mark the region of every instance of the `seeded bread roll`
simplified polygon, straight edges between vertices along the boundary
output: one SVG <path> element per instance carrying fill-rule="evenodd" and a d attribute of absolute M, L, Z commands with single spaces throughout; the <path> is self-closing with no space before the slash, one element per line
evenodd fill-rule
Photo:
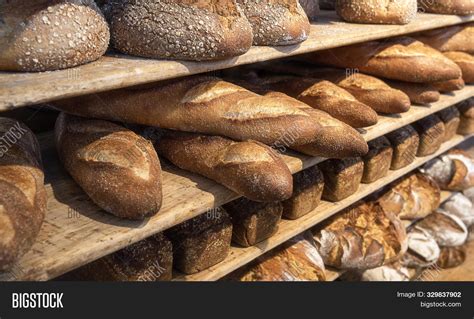
<path fill-rule="evenodd" d="M 364 171 L 362 179 L 362 183 L 371 183 L 385 176 L 388 172 L 390 168 L 391 163 L 393 154 L 393 150 L 391 146 L 390 141 L 384 136 L 383 136 L 369 142 L 369 150 L 368 154 L 363 157 L 364 165 Z"/>
<path fill-rule="evenodd" d="M 279 46 L 296 44 L 306 40 L 310 31 L 310 25 L 307 16 L 297 0 L 261 0 L 257 1 L 247 0 L 236 0 L 239 6 L 242 10 L 253 28 L 253 44 L 260 46 Z"/>
<path fill-rule="evenodd" d="M 320 167 L 323 173 L 325 184 L 322 197 L 326 200 L 333 202 L 336 202 L 346 198 L 353 194 L 358 190 L 363 174 L 364 164 L 360 157 L 355 158 L 335 159 L 327 160 L 320 164 Z"/>
<path fill-rule="evenodd" d="M 439 118 L 439 117 L 433 114 L 426 117 L 416 122 L 413 126 L 417 130 L 419 137 L 419 147 L 417 152 L 417 156 L 421 157 L 433 154 L 438 150 L 442 143 L 444 139 L 445 135 L 445 129 L 444 124 Z"/>
<path fill-rule="evenodd" d="M 388 81 L 387 83 L 392 87 L 401 91 L 407 95 L 413 104 L 420 104 L 422 105 L 431 103 L 436 102 L 440 99 L 440 95 L 439 91 L 434 88 L 432 84 L 426 83 L 413 83 L 397 81 Z"/>
<path fill-rule="evenodd" d="M 293 194 L 291 198 L 282 202 L 283 206 L 283 216 L 288 219 L 297 219 L 316 209 L 320 202 L 320 201 L 324 187 L 324 178 L 320 169 L 316 165 L 297 173 L 293 177 L 294 182 L 293 189 Z"/>
<path fill-rule="evenodd" d="M 391 166 L 391 170 L 396 170 L 405 167 L 414 161 L 417 153 L 420 140 L 418 134 L 412 126 L 408 125 L 386 135 L 389 140 L 392 146 L 393 150 L 393 154 Z"/>
<path fill-rule="evenodd" d="M 440 209 L 436 211 L 429 215 L 417 223 L 416 226 L 425 230 L 436 240 L 439 246 L 444 247 L 453 247 L 463 245 L 466 241 L 469 234 L 465 225 L 457 216 L 447 213 Z"/>
<path fill-rule="evenodd" d="M 457 267 L 461 265 L 465 262 L 466 258 L 466 246 L 459 246 L 457 247 L 442 247 L 441 249 L 440 256 L 437 262 L 438 266 L 444 269 Z"/>
<path fill-rule="evenodd" d="M 191 274 L 196 273 L 217 264 L 226 258 L 229 253 L 232 235 L 232 224 L 229 216 L 225 210 L 221 208 L 210 214 L 205 213 L 165 231 L 166 236 L 173 242 L 173 259 L 174 267 L 185 274 Z"/>
<path fill-rule="evenodd" d="M 172 279 L 172 272 L 173 256 L 172 243 L 161 233 L 131 245 L 123 249 L 97 260 L 69 273 L 65 279 L 72 280 L 101 281 L 168 281 Z"/>
<path fill-rule="evenodd" d="M 468 135 L 474 133 L 474 98 L 469 99 L 457 104 L 456 106 L 461 114 L 460 119 L 460 124 L 458 129 L 458 133 L 464 135 Z"/>
<path fill-rule="evenodd" d="M 443 142 L 450 140 L 455 136 L 460 124 L 460 113 L 457 108 L 453 106 L 445 109 L 437 113 L 437 116 L 443 121 L 445 128 L 445 134 L 443 140 Z"/>
<path fill-rule="evenodd" d="M 319 2 L 318 0 L 299 0 L 299 2 L 305 12 L 307 16 L 310 21 L 316 21 L 319 14 L 320 13 Z"/>
<path fill-rule="evenodd" d="M 229 213 L 233 226 L 232 241 L 244 247 L 252 246 L 272 236 L 278 229 L 278 225 L 281 219 L 283 208 L 281 202 L 269 203 L 260 203 L 251 201 L 245 198 L 240 198 L 224 205 L 224 209 Z"/>
<path fill-rule="evenodd" d="M 453 61 L 461 68 L 462 72 L 462 78 L 466 84 L 474 83 L 474 56 L 468 53 L 461 52 L 455 51 L 444 52 L 444 55 Z"/>
<path fill-rule="evenodd" d="M 400 220 L 391 213 L 386 211 L 378 204 L 373 202 L 357 204 L 332 217 L 313 230 L 318 249 L 326 265 L 341 269 L 356 269 L 361 270 L 373 268 L 390 263 L 400 258 L 407 251 L 407 243 L 406 232 Z"/>
<path fill-rule="evenodd" d="M 125 89 L 77 97 L 56 102 L 55 106 L 69 113 L 76 115 L 171 129 L 183 131 L 226 136 L 235 140 L 256 140 L 270 145 L 280 140 L 287 132 L 298 128 L 298 133 L 293 140 L 293 144 L 304 144 L 312 142 L 317 137 L 321 127 L 306 113 L 298 109 L 299 103 L 293 100 L 264 97 L 238 86 L 214 77 L 201 76 L 180 79 L 148 88 L 130 89 Z"/>
<path fill-rule="evenodd" d="M 47 198 L 44 186 L 44 174 L 42 170 L 41 158 L 39 145 L 33 132 L 23 124 L 13 119 L 0 117 L 0 249 L 0 271 L 8 270 L 29 250 L 34 243 L 43 222 L 46 211 Z"/>
<path fill-rule="evenodd" d="M 109 30 L 106 22 L 94 1 L 90 0 L 43 0 L 29 1 L 13 0 L 8 2 L 2 1 L 0 9 L 0 70 L 37 72 L 38 71 L 49 71 L 73 67 L 97 60 L 105 53 L 109 42 Z"/>
<path fill-rule="evenodd" d="M 417 11 L 417 0 L 336 0 L 336 11 L 339 16 L 346 21 L 351 22 L 373 24 L 406 24 L 410 22 L 415 18 Z"/>
<path fill-rule="evenodd" d="M 124 53 L 139 56 L 153 58 L 169 58 L 198 61 L 223 59 L 244 54 L 251 46 L 253 37 L 251 26 L 239 8 L 234 0 L 208 0 L 204 1 L 184 0 L 179 1 L 169 0 L 122 0 L 118 1 L 108 0 L 102 7 L 110 24 L 112 45 L 118 50 Z"/>
<path fill-rule="evenodd" d="M 416 39 L 442 52 L 455 51 L 459 51 L 474 54 L 474 42 L 471 40 L 474 36 L 474 22 L 469 22 L 471 23 L 460 24 L 448 27 L 428 31 L 415 35 Z"/>
<path fill-rule="evenodd" d="M 437 243 L 435 239 L 425 230 L 416 226 L 410 228 L 407 234 L 408 249 L 401 259 L 401 263 L 405 266 L 413 268 L 428 267 L 436 263 L 440 255 L 440 248 Z"/>
<path fill-rule="evenodd" d="M 196 134 L 173 131 L 157 131 L 157 136 L 153 137 L 155 146 L 159 154 L 163 156 L 180 168 L 205 176 L 227 187 L 240 195 L 254 201 L 267 202 L 281 201 L 289 198 L 292 194 L 293 182 L 291 173 L 283 160 L 273 149 L 263 144 L 254 141 L 238 142 L 222 137 Z"/>
<path fill-rule="evenodd" d="M 106 211 L 119 217 L 133 219 L 140 219 L 154 215 L 160 210 L 162 199 L 161 170 L 159 159 L 151 143 L 142 137 L 123 127 L 108 121 L 86 119 L 62 113 L 58 117 L 55 128 L 55 138 L 57 151 L 62 162 L 67 171 L 91 199 L 100 207 Z"/>
<path fill-rule="evenodd" d="M 470 0 L 432 0 L 428 1 L 424 0 L 418 0 L 418 4 L 421 10 L 424 12 L 440 14 L 463 15 L 467 15 L 474 14 L 474 3 Z"/>
<path fill-rule="evenodd" d="M 460 76 L 459 78 L 447 81 L 433 82 L 431 84 L 435 89 L 443 93 L 447 93 L 460 90 L 464 88 L 465 86 L 464 80 Z"/>
<path fill-rule="evenodd" d="M 445 81 L 460 78 L 462 74 L 460 69 L 454 62 L 447 58 L 440 52 L 410 37 L 398 37 L 400 38 L 385 39 L 378 41 L 374 41 L 315 52 L 304 56 L 304 59 L 310 62 L 344 68 L 348 68 L 359 69 L 361 72 L 390 79 L 418 83 Z"/>

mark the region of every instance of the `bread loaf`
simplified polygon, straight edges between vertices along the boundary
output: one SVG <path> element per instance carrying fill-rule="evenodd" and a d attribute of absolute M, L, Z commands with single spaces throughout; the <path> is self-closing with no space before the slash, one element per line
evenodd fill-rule
<path fill-rule="evenodd" d="M 324 187 L 324 178 L 320 169 L 316 165 L 297 173 L 293 177 L 294 184 L 293 185 L 293 194 L 291 198 L 282 202 L 283 206 L 283 216 L 288 219 L 297 219 L 316 209 L 320 202 L 320 201 Z"/>
<path fill-rule="evenodd" d="M 474 187 L 469 187 L 471 188 L 468 188 L 464 190 L 463 191 L 463 195 L 466 196 L 474 205 Z"/>
<path fill-rule="evenodd" d="M 447 268 L 452 268 L 457 267 L 461 265 L 465 262 L 466 258 L 466 251 L 465 246 L 461 246 L 457 247 L 441 247 L 440 257 L 438 260 L 437 265 L 442 268 L 446 269 Z"/>
<path fill-rule="evenodd" d="M 414 220 L 424 218 L 433 212 L 440 205 L 440 190 L 438 185 L 430 177 L 418 173 L 416 174 L 412 174 L 397 181 L 391 185 L 390 189 L 381 196 L 378 200 L 381 206 L 386 210 L 394 214 L 402 219 Z"/>
<path fill-rule="evenodd" d="M 419 137 L 419 147 L 417 153 L 419 157 L 430 155 L 436 152 L 439 148 L 444 140 L 445 134 L 445 130 L 444 123 L 437 116 L 433 114 L 426 117 L 420 120 L 413 124 L 414 128 L 417 130 Z"/>
<path fill-rule="evenodd" d="M 335 159 L 327 160 L 320 164 L 320 167 L 323 173 L 325 184 L 322 197 L 326 200 L 333 202 L 336 202 L 346 198 L 353 194 L 358 190 L 363 174 L 364 168 L 364 164 L 360 157 L 355 158 Z"/>
<path fill-rule="evenodd" d="M 391 166 L 391 169 L 396 170 L 405 167 L 413 162 L 416 156 L 418 150 L 419 142 L 419 136 L 415 129 L 412 126 L 408 125 L 386 135 L 389 140 L 392 146 L 393 150 L 393 154 Z"/>
<path fill-rule="evenodd" d="M 456 216 L 447 213 L 439 209 L 437 211 L 429 215 L 417 223 L 416 226 L 425 230 L 435 239 L 439 246 L 445 246 L 450 247 L 463 245 L 467 241 L 468 232 L 466 227 L 462 221 Z"/>
<path fill-rule="evenodd" d="M 229 252 L 232 235 L 232 225 L 229 215 L 221 208 L 214 210 L 212 214 L 205 213 L 165 231 L 166 236 L 173 242 L 173 259 L 174 267 L 185 274 L 191 274 L 196 273 L 217 264 L 226 258 Z"/>
<path fill-rule="evenodd" d="M 447 93 L 460 90 L 464 88 L 465 86 L 464 80 L 463 80 L 461 76 L 460 78 L 446 81 L 434 82 L 430 84 L 437 90 L 443 93 Z"/>
<path fill-rule="evenodd" d="M 252 246 L 270 237 L 276 233 L 282 214 L 283 208 L 281 202 L 269 203 L 260 203 L 251 201 L 245 198 L 240 198 L 224 205 L 224 208 L 229 214 L 233 224 L 232 241 L 244 247 Z"/>
<path fill-rule="evenodd" d="M 133 219 L 140 219 L 154 215 L 160 210 L 162 199 L 161 172 L 160 163 L 156 153 L 151 143 L 127 129 L 111 122 L 99 120 L 92 120 L 61 113 L 57 120 L 55 130 L 56 147 L 60 158 L 67 171 L 91 199 L 104 210 L 119 217 Z"/>
<path fill-rule="evenodd" d="M 474 58 L 471 54 L 462 52 L 454 51 L 444 52 L 444 55 L 453 61 L 461 68 L 462 74 L 462 78 L 464 82 L 469 84 L 474 82 Z"/>
<path fill-rule="evenodd" d="M 238 142 L 222 137 L 172 131 L 159 131 L 154 143 L 158 153 L 180 168 L 205 176 L 225 186 L 240 195 L 254 201 L 269 202 L 285 200 L 291 196 L 293 184 L 291 172 L 277 153 L 268 146 L 254 141 Z"/>
<path fill-rule="evenodd" d="M 455 63 L 436 50 L 420 42 L 408 37 L 400 37 L 402 38 L 385 39 L 382 41 L 374 41 L 326 50 L 320 51 L 306 55 L 305 58 L 307 61 L 345 68 L 357 69 L 365 73 L 390 79 L 418 83 L 445 81 L 461 77 L 461 70 Z"/>
<path fill-rule="evenodd" d="M 305 233 L 291 239 L 284 244 L 260 257 L 253 263 L 240 269 L 229 275 L 228 279 L 232 280 L 247 281 L 325 281 L 326 279 L 324 264 L 315 246 L 314 241 L 311 236 Z"/>
<path fill-rule="evenodd" d="M 458 109 L 461 114 L 460 119 L 460 124 L 458 129 L 458 133 L 464 135 L 474 134 L 474 98 L 470 98 L 456 105 Z"/>
<path fill-rule="evenodd" d="M 401 91 L 407 95 L 413 104 L 420 104 L 422 105 L 431 103 L 436 102 L 440 99 L 440 93 L 431 84 L 423 83 L 413 83 L 397 81 L 388 81 L 387 83 L 392 87 Z"/>
<path fill-rule="evenodd" d="M 443 204 L 441 207 L 444 211 L 448 213 L 456 216 L 463 221 L 467 228 L 474 224 L 474 206 L 470 199 L 465 196 L 461 193 L 456 193 Z"/>
<path fill-rule="evenodd" d="M 172 1 L 166 0 L 128 0 L 118 1 L 108 0 L 102 8 L 110 24 L 112 45 L 118 50 L 127 54 L 151 58 L 171 58 L 187 60 L 214 60 L 227 58 L 243 54 L 251 47 L 253 38 L 251 25 L 237 6 L 235 0 L 211 0 L 198 2 L 191 0 Z"/>
<path fill-rule="evenodd" d="M 443 142 L 450 140 L 455 136 L 460 124 L 460 114 L 456 107 L 453 106 L 445 109 L 437 113 L 437 116 L 443 121 L 445 128 L 445 134 L 443 140 Z"/>
<path fill-rule="evenodd" d="M 382 136 L 378 138 L 369 142 L 369 152 L 363 157 L 364 165 L 364 171 L 362 179 L 362 183 L 371 183 L 385 176 L 389 171 L 392 159 L 393 150 L 389 141 L 386 137 Z"/>
<path fill-rule="evenodd" d="M 299 2 L 301 6 L 305 12 L 307 16 L 310 21 L 316 21 L 319 14 L 320 13 L 319 2 L 318 0 L 299 0 Z"/>
<path fill-rule="evenodd" d="M 415 18 L 417 11 L 417 0 L 336 0 L 336 11 L 339 16 L 346 21 L 351 22 L 373 24 L 407 24 Z"/>
<path fill-rule="evenodd" d="M 467 15 L 474 14 L 474 3 L 470 0 L 433 0 L 429 1 L 423 0 L 418 0 L 418 4 L 420 8 L 423 12 L 442 14 L 463 15 Z"/>
<path fill-rule="evenodd" d="M 402 256 L 401 262 L 404 266 L 413 268 L 428 267 L 436 263 L 440 255 L 440 249 L 436 241 L 429 233 L 429 232 L 421 228 L 415 226 L 410 229 L 407 233 L 408 251 Z"/>
<path fill-rule="evenodd" d="M 121 250 L 99 259 L 80 268 L 67 275 L 67 280 L 106 281 L 168 281 L 172 279 L 172 268 L 173 258 L 172 243 L 161 233 L 128 246 Z"/>
<path fill-rule="evenodd" d="M 125 89 L 78 97 L 57 102 L 56 106 L 64 111 L 77 115 L 160 127 L 184 131 L 226 136 L 236 140 L 244 140 L 251 139 L 260 141 L 267 144 L 272 144 L 280 140 L 288 131 L 297 130 L 298 134 L 295 134 L 294 144 L 304 144 L 312 142 L 318 135 L 321 126 L 312 120 L 310 116 L 297 108 L 297 103 L 286 99 L 282 100 L 277 98 L 263 97 L 238 86 L 213 77 L 199 76 L 176 80 L 150 88 L 138 89 Z"/>
<path fill-rule="evenodd" d="M 361 271 L 353 271 L 342 277 L 343 280 L 353 281 L 374 282 L 393 282 L 410 281 L 411 275 L 409 269 L 398 262 L 394 262 L 389 264 L 374 268 Z"/>
<path fill-rule="evenodd" d="M 33 132 L 23 124 L 15 120 L 0 116 L 0 271 L 8 270 L 32 247 L 39 232 L 45 216 L 47 200 L 44 185 L 44 174 L 42 170 L 41 158 L 39 145 Z"/>
<path fill-rule="evenodd" d="M 474 54 L 474 44 L 472 40 L 474 33 L 474 22 L 461 24 L 428 31 L 415 35 L 416 39 L 423 42 L 432 47 L 442 52 L 453 51 L 459 51 Z"/>
<path fill-rule="evenodd" d="M 253 28 L 253 45 L 265 45 L 276 46 L 296 44 L 306 40 L 310 31 L 310 25 L 307 16 L 297 0 L 262 0 L 258 1 L 244 0 L 237 0 L 238 4 L 244 13 Z"/>
<path fill-rule="evenodd" d="M 406 232 L 400 220 L 390 213 L 386 211 L 378 204 L 374 202 L 359 203 L 330 218 L 315 230 L 315 238 L 318 249 L 326 265 L 341 269 L 357 269 L 362 270 L 377 267 L 397 260 L 407 250 Z"/>
<path fill-rule="evenodd" d="M 48 71 L 73 67 L 97 60 L 105 53 L 109 42 L 109 31 L 106 21 L 93 0 L 57 0 L 51 1 L 43 0 L 29 1 L 13 0 L 8 2 L 2 1 L 0 13 L 0 70 L 37 72 L 38 71 Z"/>

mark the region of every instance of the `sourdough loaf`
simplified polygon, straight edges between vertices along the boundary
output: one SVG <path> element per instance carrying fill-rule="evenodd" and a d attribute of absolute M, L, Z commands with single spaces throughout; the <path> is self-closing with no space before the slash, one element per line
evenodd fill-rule
<path fill-rule="evenodd" d="M 406 126 L 388 134 L 386 136 L 389 140 L 392 146 L 393 150 L 393 154 L 391 166 L 391 169 L 396 170 L 405 167 L 414 161 L 418 150 L 419 142 L 419 136 L 415 129 L 410 125 Z"/>
<path fill-rule="evenodd" d="M 323 173 L 325 183 L 322 198 L 332 202 L 336 202 L 346 198 L 353 194 L 358 190 L 363 174 L 364 168 L 364 164 L 360 157 L 355 158 L 335 159 L 327 160 L 320 164 L 320 167 Z"/>
<path fill-rule="evenodd" d="M 410 270 L 399 262 L 395 262 L 374 268 L 360 271 L 352 271 L 344 275 L 341 279 L 347 281 L 382 282 L 392 282 L 409 281 L 411 277 L 411 273 Z"/>
<path fill-rule="evenodd" d="M 67 171 L 91 199 L 101 208 L 110 213 L 123 218 L 140 219 L 154 215 L 160 210 L 162 199 L 161 170 L 159 159 L 151 143 L 133 132 L 121 126 L 108 121 L 87 119 L 62 113 L 58 117 L 55 128 L 55 138 L 57 151 L 62 162 Z"/>
<path fill-rule="evenodd" d="M 403 81 L 420 83 L 441 81 L 445 81 L 461 77 L 461 70 L 454 62 L 447 58 L 440 52 L 410 37 L 399 37 L 401 38 L 385 39 L 382 41 L 374 41 L 326 50 L 320 51 L 306 55 L 304 59 L 311 62 L 324 64 L 339 67 L 357 69 L 365 73 L 390 79 Z"/>
<path fill-rule="evenodd" d="M 469 227 L 474 224 L 474 206 L 470 199 L 465 196 L 461 193 L 456 193 L 441 205 L 441 209 L 448 213 L 456 216 L 460 218 L 468 228 Z"/>
<path fill-rule="evenodd" d="M 450 140 L 455 136 L 460 124 L 460 113 L 457 108 L 453 106 L 445 109 L 437 113 L 437 116 L 443 121 L 445 128 L 445 134 L 443 140 L 443 142 Z"/>
<path fill-rule="evenodd" d="M 418 0 L 418 4 L 421 11 L 431 13 L 443 14 L 462 15 L 467 15 L 474 14 L 474 3 L 470 0 L 432 0 L 428 1 L 424 0 Z"/>
<path fill-rule="evenodd" d="M 401 91 L 405 93 L 413 104 L 420 104 L 422 105 L 432 103 L 437 101 L 440 99 L 440 95 L 439 91 L 434 88 L 432 84 L 426 83 L 413 83 L 397 81 L 388 81 L 387 83 L 392 87 Z"/>
<path fill-rule="evenodd" d="M 425 230 L 435 239 L 439 246 L 444 247 L 451 247 L 463 245 L 466 241 L 468 236 L 468 232 L 465 225 L 457 216 L 447 213 L 440 209 L 439 209 L 417 223 L 416 226 Z"/>
<path fill-rule="evenodd" d="M 265 45 L 276 46 L 296 44 L 306 40 L 310 31 L 310 25 L 307 16 L 297 0 L 261 0 L 257 1 L 247 0 L 236 0 L 239 6 L 244 13 L 251 25 L 253 30 L 253 45 Z"/>
<path fill-rule="evenodd" d="M 281 219 L 283 208 L 281 202 L 267 203 L 254 202 L 244 198 L 240 198 L 224 205 L 224 209 L 229 213 L 233 226 L 232 237 L 232 241 L 244 247 L 252 246 L 272 236 L 278 229 L 278 225 Z"/>
<path fill-rule="evenodd" d="M 297 219 L 316 209 L 320 202 L 320 201 L 324 187 L 324 178 L 320 169 L 316 165 L 297 173 L 293 177 L 294 184 L 293 185 L 293 194 L 291 198 L 282 202 L 283 206 L 283 217 L 290 219 Z"/>
<path fill-rule="evenodd" d="M 461 114 L 460 119 L 460 123 L 458 131 L 459 134 L 466 135 L 474 133 L 474 98 L 471 98 L 457 104 L 456 106 Z"/>
<path fill-rule="evenodd" d="M 419 227 L 415 226 L 411 227 L 407 233 L 408 249 L 406 253 L 402 256 L 401 263 L 406 266 L 413 268 L 428 267 L 436 263 L 440 255 L 440 248 L 437 243 L 435 239 L 431 236 L 429 232 Z"/>
<path fill-rule="evenodd" d="M 474 56 L 468 53 L 456 51 L 449 51 L 444 53 L 444 55 L 453 61 L 461 68 L 462 74 L 462 78 L 466 84 L 474 83 Z"/>
<path fill-rule="evenodd" d="M 109 43 L 109 31 L 106 21 L 93 0 L 41 0 L 31 1 L 13 0 L 11 1 L 2 1 L 0 9 L 0 70 L 33 72 L 40 71 L 48 71 L 73 67 L 97 60 L 104 54 Z"/>
<path fill-rule="evenodd" d="M 235 0 L 208 0 L 204 1 L 184 0 L 179 1 L 167 0 L 127 0 L 119 1 L 107 0 L 102 7 L 110 24 L 111 32 L 111 43 L 119 51 L 128 54 L 152 58 L 171 58 L 187 60 L 214 60 L 227 58 L 243 54 L 251 47 L 253 38 L 251 25 L 237 6 Z"/>
<path fill-rule="evenodd" d="M 42 170 L 41 158 L 39 145 L 33 132 L 23 124 L 13 119 L 0 117 L 0 239 L 0 271 L 10 269 L 33 245 L 42 225 L 46 211 L 47 200 L 44 185 L 44 174 Z"/>
<path fill-rule="evenodd" d="M 434 48 L 443 52 L 452 51 L 459 51 L 474 54 L 474 44 L 472 40 L 474 33 L 474 22 L 469 23 L 460 24 L 443 28 L 441 28 L 424 32 L 415 36 L 417 40 L 421 41 Z"/>
<path fill-rule="evenodd" d="M 440 256 L 437 263 L 438 266 L 445 269 L 448 268 L 453 268 L 461 265 L 465 262 L 466 258 L 466 251 L 465 246 L 460 246 L 456 247 L 442 247 L 441 249 Z"/>
<path fill-rule="evenodd" d="M 132 89 L 125 89 L 83 96 L 76 98 L 59 101 L 55 104 L 58 108 L 76 115 L 159 127 L 184 131 L 226 136 L 236 140 L 244 140 L 251 139 L 260 141 L 267 144 L 272 144 L 278 141 L 289 131 L 297 129 L 298 133 L 293 144 L 303 144 L 312 142 L 318 135 L 320 127 L 309 115 L 298 109 L 298 103 L 292 100 L 266 97 L 256 94 L 236 85 L 226 82 L 214 77 L 202 76 L 197 76 L 176 80 L 148 88 Z"/>
<path fill-rule="evenodd" d="M 164 232 L 172 242 L 173 246 L 173 259 L 174 267 L 185 274 L 193 274 L 215 265 L 225 259 L 229 253 L 232 235 L 232 224 L 229 216 L 223 208 L 213 210 L 211 214 L 205 213 L 176 226 Z"/>
<path fill-rule="evenodd" d="M 336 11 L 339 16 L 346 21 L 351 22 L 373 24 L 407 24 L 415 18 L 417 11 L 417 0 L 336 0 Z"/>
<path fill-rule="evenodd" d="M 417 130 L 419 137 L 419 145 L 417 153 L 419 157 L 430 155 L 436 152 L 439 148 L 444 140 L 445 134 L 445 129 L 444 124 L 439 118 L 439 117 L 433 114 L 426 117 L 420 120 L 413 124 L 414 128 Z"/>
<path fill-rule="evenodd" d="M 252 141 L 238 142 L 222 137 L 172 131 L 157 131 L 156 136 L 152 137 L 155 147 L 160 155 L 166 158 L 178 167 L 207 177 L 225 186 L 240 195 L 254 201 L 270 202 L 288 199 L 292 195 L 293 182 L 291 173 L 283 160 L 272 148 L 258 142 Z"/>
<path fill-rule="evenodd" d="M 388 172 L 390 168 L 393 154 L 393 150 L 391 146 L 390 142 L 384 135 L 378 138 L 369 142 L 368 144 L 369 148 L 369 152 L 363 157 L 364 165 L 364 171 L 362 179 L 362 183 L 371 183 L 385 176 Z"/>

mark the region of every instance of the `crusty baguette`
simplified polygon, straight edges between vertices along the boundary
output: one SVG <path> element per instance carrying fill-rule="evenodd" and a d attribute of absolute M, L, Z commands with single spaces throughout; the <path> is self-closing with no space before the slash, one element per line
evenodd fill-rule
<path fill-rule="evenodd" d="M 387 83 L 392 87 L 401 91 L 405 93 L 409 97 L 411 102 L 415 104 L 427 104 L 435 102 L 440 99 L 440 95 L 439 91 L 434 88 L 432 84 L 426 83 L 414 83 L 398 81 L 388 81 Z"/>
<path fill-rule="evenodd" d="M 111 43 L 118 50 L 127 54 L 153 58 L 171 58 L 187 60 L 214 60 L 227 58 L 243 54 L 250 48 L 253 40 L 252 27 L 239 8 L 234 0 L 208 0 L 204 1 L 186 0 L 123 0 L 119 1 L 107 0 L 102 8 L 111 26 Z"/>
<path fill-rule="evenodd" d="M 455 79 L 446 81 L 434 82 L 430 84 L 437 90 L 443 93 L 455 91 L 463 89 L 466 86 L 462 77 Z"/>
<path fill-rule="evenodd" d="M 336 0 L 336 11 L 339 16 L 346 21 L 358 23 L 379 24 L 407 24 L 415 18 L 417 11 L 417 0 Z"/>
<path fill-rule="evenodd" d="M 296 44 L 306 40 L 310 31 L 310 26 L 308 18 L 297 0 L 261 0 L 257 1 L 251 0 L 236 0 L 245 15 L 252 26 L 253 32 L 253 45 L 266 45 L 275 46 Z"/>
<path fill-rule="evenodd" d="M 294 144 L 303 144 L 311 142 L 317 137 L 320 127 L 306 114 L 293 105 L 291 101 L 275 98 L 263 97 L 238 86 L 213 77 L 197 76 L 174 81 L 154 87 L 141 89 L 126 89 L 83 96 L 56 102 L 57 107 L 69 113 L 82 116 L 133 123 L 183 131 L 226 136 L 236 140 L 257 140 L 266 144 L 272 144 L 279 140 L 288 130 L 295 126 L 299 127 L 299 136 L 294 140 Z"/>
<path fill-rule="evenodd" d="M 472 41 L 474 34 L 474 21 L 469 23 L 456 25 L 452 26 L 428 31 L 414 35 L 416 39 L 442 52 L 453 51 L 459 51 L 474 54 L 474 41 Z"/>
<path fill-rule="evenodd" d="M 0 249 L 0 271 L 6 270 L 12 267 L 16 261 L 31 248 L 42 225 L 46 210 L 47 197 L 44 187 L 44 175 L 42 170 L 40 150 L 39 145 L 33 132 L 23 124 L 13 119 L 0 117 Z"/>
<path fill-rule="evenodd" d="M 463 15 L 467 15 L 474 14 L 474 1 L 470 0 L 418 0 L 420 11 L 424 12 L 440 14 Z"/>
<path fill-rule="evenodd" d="M 225 186 L 240 195 L 244 196 L 253 201 L 266 202 L 280 201 L 289 198 L 292 194 L 293 184 L 291 172 L 278 154 L 268 146 L 255 141 L 237 142 L 223 137 L 164 130 L 158 130 L 153 138 L 155 147 L 159 153 L 180 168 L 205 176 Z"/>
<path fill-rule="evenodd" d="M 365 155 L 368 151 L 368 147 L 367 143 L 358 131 L 346 124 L 332 117 L 325 112 L 312 108 L 301 102 L 296 100 L 299 104 L 301 109 L 303 110 L 322 126 L 322 128 L 316 140 L 311 143 L 303 145 L 294 145 L 289 147 L 307 155 L 334 158 L 356 157 Z M 270 92 L 265 96 L 279 96 L 287 99 L 294 100 L 294 99 L 279 92 Z"/>
<path fill-rule="evenodd" d="M 105 19 L 93 0 L 37 0 L 33 1 L 11 0 L 10 1 L 0 1 L 0 70 L 19 71 L 48 71 L 73 67 L 96 60 L 104 54 L 108 46 L 109 40 L 109 30 Z"/>
<path fill-rule="evenodd" d="M 468 53 L 456 51 L 448 51 L 443 54 L 453 61 L 461 68 L 462 72 L 462 77 L 465 83 L 469 84 L 474 82 L 474 56 Z"/>
<path fill-rule="evenodd" d="M 117 216 L 130 219 L 139 219 L 156 214 L 160 210 L 162 199 L 161 174 L 160 162 L 151 143 L 126 128 L 107 121 L 87 119 L 61 113 L 57 120 L 55 130 L 56 147 L 60 158 L 65 168 L 91 199 L 100 207 L 106 211 Z"/>
<path fill-rule="evenodd" d="M 308 54 L 303 57 L 306 61 L 339 67 L 356 69 L 369 74 L 396 80 L 419 83 L 430 82 L 443 81 L 460 78 L 461 74 L 460 68 L 453 62 L 436 50 L 410 37 L 402 37 L 379 41 L 374 41 L 326 50 Z"/>

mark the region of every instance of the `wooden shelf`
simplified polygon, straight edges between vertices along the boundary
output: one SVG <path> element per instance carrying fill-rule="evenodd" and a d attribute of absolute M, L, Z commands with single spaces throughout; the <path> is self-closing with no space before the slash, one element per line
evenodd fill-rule
<path fill-rule="evenodd" d="M 282 220 L 276 234 L 270 238 L 254 246 L 246 248 L 237 247 L 233 246 L 229 255 L 224 261 L 199 273 L 191 275 L 182 275 L 175 278 L 175 280 L 198 281 L 208 281 L 217 280 L 246 264 L 258 257 L 306 230 L 355 203 L 360 200 L 419 167 L 431 159 L 436 157 L 471 137 L 456 136 L 455 138 L 443 144 L 437 152 L 429 156 L 416 158 L 415 161 L 406 167 L 395 171 L 390 171 L 387 176 L 371 184 L 361 184 L 357 193 L 341 201 L 334 203 L 324 201 L 312 212 L 296 220 Z"/>
<path fill-rule="evenodd" d="M 0 111 L 12 108 L 51 101 L 63 98 L 93 93 L 162 80 L 179 77 L 274 59 L 325 49 L 426 30 L 467 22 L 474 21 L 474 16 L 461 17 L 452 15 L 419 14 L 415 20 L 407 25 L 382 25 L 352 24 L 343 22 L 338 19 L 333 11 L 323 11 L 318 21 L 312 25 L 309 39 L 300 45 L 281 47 L 254 47 L 245 54 L 235 58 L 214 62 L 189 62 L 157 60 L 110 54 L 93 63 L 70 69 L 58 71 L 38 73 L 24 73 L 0 72 Z"/>
<path fill-rule="evenodd" d="M 142 221 L 132 221 L 120 219 L 104 212 L 96 206 L 63 169 L 54 149 L 52 133 L 39 136 L 46 173 L 46 189 L 48 197 L 48 212 L 37 240 L 33 247 L 10 272 L 0 274 L 0 280 L 48 280 L 120 249 L 196 216 L 214 207 L 220 206 L 239 197 L 232 191 L 203 177 L 179 169 L 163 161 L 163 206 L 159 213 L 153 217 Z M 433 104 L 429 107 L 423 106 L 413 106 L 409 112 L 396 116 L 381 116 L 378 124 L 365 130 L 363 134 L 368 141 L 420 119 L 474 95 L 474 86 L 469 86 L 451 95 L 443 95 L 439 102 Z M 292 153 L 284 155 L 285 161 L 293 173 L 320 163 L 323 159 Z"/>

